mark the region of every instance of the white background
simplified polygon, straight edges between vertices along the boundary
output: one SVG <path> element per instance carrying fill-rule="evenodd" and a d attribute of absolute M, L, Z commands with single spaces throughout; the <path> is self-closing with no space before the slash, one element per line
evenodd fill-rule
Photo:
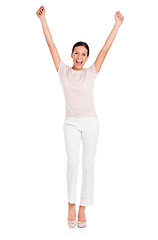
<path fill-rule="evenodd" d="M 157 14 L 156 1 L 100 0 L 95 1 L 87 0 L 75 1 L 71 0 L 45 1 L 14 1 L 1 1 L 0 23 L 1 27 L 0 50 L 0 188 L 0 239 L 32 240 L 51 239 L 83 239 L 98 238 L 110 240 L 119 239 L 123 240 L 158 239 L 158 126 L 158 84 L 157 61 L 158 53 Z M 93 63 L 111 31 L 115 22 L 114 16 L 116 11 L 120 11 L 124 17 L 124 21 L 120 28 L 95 81 L 94 98 L 95 109 L 100 123 L 100 133 L 95 164 L 95 206 L 86 208 L 87 229 L 69 229 L 67 223 L 66 154 L 64 145 L 63 124 L 65 116 L 65 101 L 56 70 L 44 36 L 40 20 L 36 17 L 36 12 L 41 5 L 45 5 L 47 22 L 61 59 L 68 65 L 72 67 L 71 51 L 73 44 L 79 41 L 86 41 L 90 48 L 90 56 L 84 67 L 88 67 Z M 78 202 L 76 211 L 78 211 L 81 183 L 81 162 L 80 160 L 77 191 Z M 82 159 L 82 146 L 80 155 Z"/>

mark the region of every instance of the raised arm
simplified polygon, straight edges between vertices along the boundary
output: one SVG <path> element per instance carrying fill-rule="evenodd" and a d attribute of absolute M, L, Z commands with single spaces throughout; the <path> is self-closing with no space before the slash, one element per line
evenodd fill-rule
<path fill-rule="evenodd" d="M 52 57 L 57 71 L 58 71 L 60 62 L 60 57 L 56 47 L 54 43 L 49 29 L 47 23 L 45 15 L 45 11 L 46 13 L 44 6 L 42 6 L 37 10 L 36 14 L 39 18 L 41 21 L 42 26 L 46 41 L 50 50 L 51 54 Z"/>
<path fill-rule="evenodd" d="M 103 47 L 99 53 L 96 59 L 95 64 L 96 71 L 99 72 L 103 62 L 107 54 L 107 53 L 111 46 L 114 40 L 118 30 L 123 21 L 124 18 L 119 11 L 115 13 L 115 21 L 116 21 L 114 26 L 105 43 Z"/>

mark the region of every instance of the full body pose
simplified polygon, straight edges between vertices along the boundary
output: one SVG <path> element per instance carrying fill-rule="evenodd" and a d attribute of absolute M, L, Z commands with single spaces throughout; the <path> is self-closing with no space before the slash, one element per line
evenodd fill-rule
<path fill-rule="evenodd" d="M 99 122 L 95 110 L 93 102 L 93 93 L 94 81 L 111 46 L 114 40 L 118 30 L 124 19 L 124 18 L 118 10 L 115 14 L 115 24 L 106 41 L 99 53 L 94 63 L 88 68 L 82 69 L 89 56 L 89 48 L 86 42 L 79 42 L 75 44 L 72 49 L 71 57 L 73 60 L 73 66 L 71 67 L 67 66 L 60 58 L 59 54 L 53 40 L 47 24 L 45 15 L 46 11 L 44 6 L 42 6 L 37 10 L 36 15 L 40 18 L 45 38 L 47 43 L 57 71 L 59 75 L 60 81 L 64 92 L 66 105 L 66 117 L 63 126 L 65 142 L 65 146 L 67 155 L 67 180 L 68 202 L 68 225 L 73 228 L 76 224 L 76 194 L 77 172 L 79 157 L 80 140 L 82 139 L 83 144 L 82 167 L 82 186 L 79 210 L 78 211 L 78 218 L 77 227 L 85 227 L 86 225 L 85 207 L 93 204 L 94 161 L 96 153 L 97 144 L 99 133 Z"/>

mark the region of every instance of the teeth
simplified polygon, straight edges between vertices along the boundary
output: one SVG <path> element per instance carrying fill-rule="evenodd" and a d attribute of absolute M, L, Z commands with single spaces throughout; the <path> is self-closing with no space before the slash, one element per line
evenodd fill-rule
<path fill-rule="evenodd" d="M 77 62 L 80 62 L 81 64 L 82 61 L 77 60 Z"/>

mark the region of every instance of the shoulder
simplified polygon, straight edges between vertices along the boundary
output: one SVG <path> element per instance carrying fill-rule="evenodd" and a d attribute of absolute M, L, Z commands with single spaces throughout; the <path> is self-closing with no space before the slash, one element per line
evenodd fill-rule
<path fill-rule="evenodd" d="M 95 61 L 90 67 L 86 68 L 85 69 L 86 73 L 91 75 L 92 76 L 96 77 L 98 73 L 97 72 L 95 66 Z"/>
<path fill-rule="evenodd" d="M 69 66 L 64 63 L 64 61 L 60 60 L 59 66 L 58 73 L 62 72 L 68 69 L 69 68 L 71 68 Z"/>

